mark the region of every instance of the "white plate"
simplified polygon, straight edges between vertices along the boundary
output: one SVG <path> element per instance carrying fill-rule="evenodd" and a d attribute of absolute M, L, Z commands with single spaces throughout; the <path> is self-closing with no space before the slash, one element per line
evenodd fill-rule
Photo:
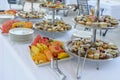
<path fill-rule="evenodd" d="M 61 62 L 69 60 L 73 58 L 72 54 L 71 56 L 70 54 L 68 58 L 63 58 L 65 59 L 58 60 L 58 62 Z M 50 62 L 46 62 L 48 63 L 39 64 L 36 66 L 41 66 L 50 65 Z"/>
<path fill-rule="evenodd" d="M 72 35 L 73 38 L 92 38 L 92 32 L 85 31 L 75 30 Z"/>
<path fill-rule="evenodd" d="M 69 57 L 58 60 L 58 62 L 61 62 L 69 60 L 73 58 L 73 57 L 70 53 L 69 55 L 68 53 Z M 37 64 L 35 65 L 39 66 L 37 67 L 44 66 L 50 65 L 50 62 L 45 62 L 47 63 Z M 32 58 L 30 54 L 31 60 Z M 32 61 L 35 63 L 33 60 Z"/>
<path fill-rule="evenodd" d="M 10 34 L 17 35 L 26 35 L 33 34 L 35 32 L 31 29 L 25 28 L 13 28 L 15 29 L 11 29 L 9 32 Z"/>
<path fill-rule="evenodd" d="M 14 15 L 6 14 L 0 14 L 0 19 L 6 19 L 4 18 L 13 19 L 16 17 Z"/>
<path fill-rule="evenodd" d="M 34 31 L 32 29 L 24 28 L 13 28 L 15 29 L 11 29 L 9 32 L 10 41 L 11 40 L 17 42 L 21 42 L 32 41 L 33 39 L 33 35 Z"/>

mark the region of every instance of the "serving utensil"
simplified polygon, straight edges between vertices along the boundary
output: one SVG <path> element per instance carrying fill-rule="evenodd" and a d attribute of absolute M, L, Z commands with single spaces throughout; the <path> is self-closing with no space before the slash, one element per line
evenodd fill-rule
<path fill-rule="evenodd" d="M 51 67 L 56 73 L 59 77 L 59 80 L 65 80 L 66 78 L 65 74 L 59 69 L 58 64 L 58 59 L 56 58 L 51 58 Z"/>
<path fill-rule="evenodd" d="M 85 52 L 85 57 L 84 55 L 83 63 L 81 65 L 81 70 L 80 67 L 80 62 L 81 54 L 81 50 L 83 46 L 87 46 L 86 45 L 82 45 L 82 47 L 81 45 L 78 51 L 78 58 L 77 69 L 76 76 L 77 74 L 76 79 L 77 80 L 81 80 L 83 71 L 84 69 L 85 64 L 87 56 L 88 50 Z M 92 48 L 90 49 L 94 50 L 94 48 Z M 97 67 L 98 69 L 100 68 L 98 67 Z"/>

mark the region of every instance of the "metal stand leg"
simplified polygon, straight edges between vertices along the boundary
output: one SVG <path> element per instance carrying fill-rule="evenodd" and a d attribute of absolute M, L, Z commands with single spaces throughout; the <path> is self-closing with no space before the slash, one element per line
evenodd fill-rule
<path fill-rule="evenodd" d="M 78 52 L 78 59 L 77 70 L 77 74 L 76 72 L 77 77 L 76 75 L 77 80 L 81 79 L 81 76 L 79 75 L 80 63 L 80 58 L 81 54 L 80 53 L 80 49 Z"/>
<path fill-rule="evenodd" d="M 9 8 L 11 9 L 11 4 L 9 4 Z"/>
<path fill-rule="evenodd" d="M 102 34 L 102 30 L 100 30 L 100 37 Z"/>
<path fill-rule="evenodd" d="M 69 11 L 67 11 L 63 10 L 63 15 L 66 17 L 68 15 Z"/>
<path fill-rule="evenodd" d="M 80 63 L 81 53 L 79 48 L 78 55 L 78 60 L 77 71 L 77 75 L 76 79 L 79 80 L 82 78 L 82 74 L 84 69 L 87 56 L 88 51 L 86 51 L 83 62 L 81 65 L 81 71 L 80 68 Z M 79 75 L 79 71 L 80 69 L 80 73 Z M 84 45 L 83 44 L 83 46 L 84 46 Z"/>
<path fill-rule="evenodd" d="M 75 23 L 74 28 L 76 28 L 77 24 L 78 23 Z"/>
<path fill-rule="evenodd" d="M 96 31 L 98 30 L 94 29 L 93 30 L 93 37 L 92 42 L 96 42 Z"/>
<path fill-rule="evenodd" d="M 85 28 L 84 31 L 89 30 L 91 30 L 89 28 Z"/>
<path fill-rule="evenodd" d="M 104 34 L 103 32 L 103 36 L 105 36 L 108 30 L 108 28 L 105 32 Z"/>
<path fill-rule="evenodd" d="M 99 62 L 97 62 L 96 65 L 96 69 L 99 70 Z"/>
<path fill-rule="evenodd" d="M 24 11 L 25 1 L 22 6 L 22 11 Z"/>

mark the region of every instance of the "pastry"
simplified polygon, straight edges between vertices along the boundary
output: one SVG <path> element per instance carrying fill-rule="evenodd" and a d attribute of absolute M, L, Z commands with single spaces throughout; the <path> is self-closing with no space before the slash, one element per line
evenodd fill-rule
<path fill-rule="evenodd" d="M 99 22 L 99 26 L 102 28 L 107 28 L 108 24 L 105 22 Z"/>
<path fill-rule="evenodd" d="M 99 58 L 102 59 L 106 59 L 107 55 L 104 53 L 100 53 L 100 54 Z"/>
<path fill-rule="evenodd" d="M 67 24 L 62 21 L 59 20 L 54 22 L 54 24 L 50 21 L 44 20 L 44 21 L 36 23 L 36 25 L 37 29 L 38 29 L 50 32 L 59 32 L 66 31 L 71 29 L 71 26 Z"/>
<path fill-rule="evenodd" d="M 99 22 L 94 22 L 93 25 L 93 27 L 98 27 L 99 26 Z"/>
<path fill-rule="evenodd" d="M 77 22 L 84 25 L 87 24 L 83 21 L 79 21 Z"/>
<path fill-rule="evenodd" d="M 91 26 L 92 25 L 94 27 L 98 27 L 102 28 L 113 27 L 119 24 L 118 20 L 113 18 L 112 17 L 108 15 L 102 16 L 97 20 L 99 21 L 96 21 L 97 18 L 96 17 L 92 15 L 93 16 L 89 15 L 84 15 L 80 16 L 77 16 L 75 19 L 75 21 L 79 23 L 79 24 L 88 25 L 86 26 Z"/>
<path fill-rule="evenodd" d="M 100 55 L 99 53 L 95 53 L 93 57 L 93 59 L 99 59 Z"/>
<path fill-rule="evenodd" d="M 116 45 L 110 45 L 110 48 L 116 50 L 118 49 Z"/>
<path fill-rule="evenodd" d="M 92 22 L 86 22 L 87 27 L 88 26 L 91 26 L 92 24 Z"/>
<path fill-rule="evenodd" d="M 85 57 L 87 51 L 87 58 L 94 59 L 102 59 L 100 60 L 105 59 L 107 59 L 117 57 L 119 55 L 118 52 L 119 54 L 117 46 L 109 43 L 109 44 L 100 40 L 95 40 L 97 41 L 93 44 L 92 42 L 91 44 L 91 41 L 87 39 L 82 39 L 78 40 L 74 40 L 68 43 L 70 44 L 68 45 L 69 47 L 69 49 L 72 53 L 76 53 L 74 54 L 78 55 L 78 52 L 79 48 L 81 52 L 81 56 L 84 57 Z M 92 43 L 93 45 L 91 45 Z"/>
<path fill-rule="evenodd" d="M 87 57 L 91 59 L 95 58 L 94 57 L 94 54 L 88 54 Z"/>
<path fill-rule="evenodd" d="M 116 20 L 111 20 L 111 23 L 114 27 L 114 25 L 118 25 L 118 21 Z"/>

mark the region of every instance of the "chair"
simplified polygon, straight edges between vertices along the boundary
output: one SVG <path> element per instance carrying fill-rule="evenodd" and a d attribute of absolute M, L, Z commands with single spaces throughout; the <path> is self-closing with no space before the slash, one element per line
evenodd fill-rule
<path fill-rule="evenodd" d="M 89 9 L 88 0 L 77 0 L 77 9 L 79 10 L 78 15 L 82 14 L 86 14 L 89 15 Z"/>
<path fill-rule="evenodd" d="M 79 9 L 78 10 L 78 16 L 82 14 L 85 14 L 89 15 L 89 11 L 91 11 L 89 9 L 88 0 L 77 0 L 77 5 L 75 10 Z M 77 24 L 76 22 L 74 27 L 76 28 Z M 88 28 L 85 28 L 86 31 Z"/>
<path fill-rule="evenodd" d="M 24 4 L 25 4 L 24 0 L 8 0 L 9 8 L 12 9 L 12 4 L 13 5 L 19 5 L 17 7 L 15 6 L 13 9 L 19 10 L 23 10 L 24 8 Z M 20 7 L 21 7 L 21 8 L 20 9 Z"/>

